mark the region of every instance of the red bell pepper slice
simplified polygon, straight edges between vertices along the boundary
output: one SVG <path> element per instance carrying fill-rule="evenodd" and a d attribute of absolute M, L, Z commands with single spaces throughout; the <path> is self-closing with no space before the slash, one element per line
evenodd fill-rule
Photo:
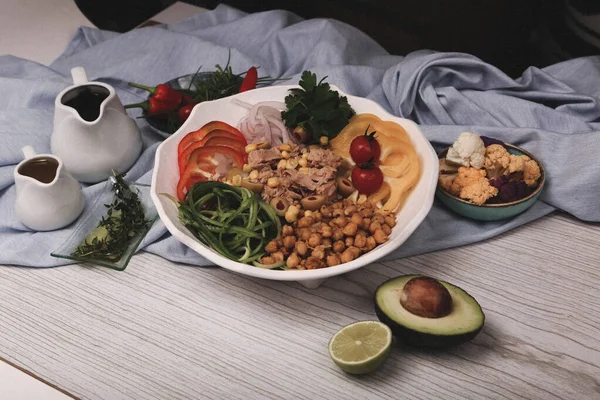
<path fill-rule="evenodd" d="M 199 129 L 193 132 L 188 133 L 179 143 L 178 148 L 178 154 L 180 154 L 189 146 L 193 143 L 203 139 L 206 135 L 212 131 L 217 130 L 224 130 L 229 132 L 241 139 L 246 140 L 242 133 L 234 127 L 224 122 L 220 121 L 211 121 Z"/>
<path fill-rule="evenodd" d="M 206 135 L 203 139 L 193 143 L 184 150 L 178 157 L 179 172 L 184 171 L 191 155 L 196 150 L 204 146 L 225 146 L 230 147 L 236 150 L 244 157 L 244 161 L 247 161 L 247 156 L 245 152 L 245 147 L 247 143 L 244 140 L 243 142 L 236 136 L 227 131 L 221 130 L 215 130 Z"/>
<path fill-rule="evenodd" d="M 208 175 L 214 174 L 216 169 L 216 165 L 213 158 L 217 154 L 221 154 L 231 158 L 236 167 L 241 168 L 244 163 L 244 158 L 238 151 L 226 146 L 203 146 L 193 151 L 189 158 L 187 165 L 181 175 L 177 187 L 177 196 L 180 201 L 184 201 L 187 193 L 195 183 L 209 179 Z"/>
<path fill-rule="evenodd" d="M 255 89 L 256 87 L 258 77 L 257 72 L 257 68 L 253 66 L 248 70 L 244 79 L 240 87 L 239 92 L 240 93 L 250 90 Z"/>

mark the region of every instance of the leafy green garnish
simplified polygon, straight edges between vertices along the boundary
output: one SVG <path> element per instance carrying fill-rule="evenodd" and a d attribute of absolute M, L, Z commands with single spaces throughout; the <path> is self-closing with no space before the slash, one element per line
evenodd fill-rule
<path fill-rule="evenodd" d="M 107 209 L 106 215 L 101 219 L 96 228 L 75 250 L 72 255 L 78 257 L 100 260 L 117 261 L 123 256 L 131 241 L 138 233 L 147 229 L 151 221 L 146 219 L 143 206 L 137 193 L 131 189 L 123 179 L 124 175 L 115 173 L 112 189 L 115 194 L 113 203 L 104 205 Z"/>
<path fill-rule="evenodd" d="M 248 189 L 231 186 L 227 184 L 215 181 L 207 181 L 195 184 L 187 194 L 186 201 L 179 203 L 179 217 L 183 224 L 203 243 L 222 255 L 232 260 L 243 263 L 251 263 L 261 258 L 264 254 L 264 248 L 267 243 L 280 235 L 281 223 L 272 207 L 264 202 Z"/>
<path fill-rule="evenodd" d="M 287 127 L 294 130 L 300 127 L 306 132 L 306 136 L 302 142 L 309 143 L 319 143 L 320 136 L 325 136 L 329 139 L 334 138 L 348 124 L 349 120 L 355 113 L 345 96 L 340 96 L 338 92 L 331 89 L 329 84 L 324 81 L 326 77 L 317 82 L 316 74 L 309 71 L 303 71 L 299 84 L 301 88 L 290 89 L 290 94 L 284 98 L 287 110 L 282 112 L 282 119 Z"/>

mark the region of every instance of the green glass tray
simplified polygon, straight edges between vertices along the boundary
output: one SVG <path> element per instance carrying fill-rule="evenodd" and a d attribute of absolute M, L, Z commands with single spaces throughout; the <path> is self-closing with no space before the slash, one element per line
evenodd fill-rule
<path fill-rule="evenodd" d="M 98 265 L 121 271 L 126 268 L 131 258 L 146 235 L 156 220 L 158 215 L 150 196 L 150 186 L 127 182 L 131 188 L 137 190 L 139 198 L 144 208 L 145 212 L 146 220 L 150 221 L 147 229 L 140 231 L 138 234 L 131 238 L 128 246 L 122 257 L 118 260 L 97 259 L 93 258 L 75 256 L 71 255 L 84 240 L 97 226 L 102 217 L 106 215 L 107 209 L 105 204 L 110 204 L 114 199 L 114 192 L 111 190 L 113 177 L 109 178 L 103 191 L 94 203 L 89 212 L 82 216 L 75 227 L 74 231 L 66 241 L 58 248 L 51 253 L 53 257 L 68 259 L 80 262 L 86 264 Z"/>

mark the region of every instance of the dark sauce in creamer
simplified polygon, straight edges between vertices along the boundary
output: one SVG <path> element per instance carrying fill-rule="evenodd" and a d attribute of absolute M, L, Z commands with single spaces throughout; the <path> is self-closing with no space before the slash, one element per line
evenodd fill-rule
<path fill-rule="evenodd" d="M 97 85 L 90 84 L 75 88 L 64 94 L 61 100 L 61 103 L 76 110 L 83 120 L 91 122 L 94 121 L 100 116 L 100 106 L 105 99 L 109 96 L 110 92 L 104 87 Z"/>
<path fill-rule="evenodd" d="M 35 158 L 25 163 L 19 168 L 18 173 L 22 175 L 31 177 L 43 183 L 51 183 L 54 179 L 56 175 L 57 169 L 59 165 L 57 161 L 52 158 L 41 157 L 39 158 Z"/>

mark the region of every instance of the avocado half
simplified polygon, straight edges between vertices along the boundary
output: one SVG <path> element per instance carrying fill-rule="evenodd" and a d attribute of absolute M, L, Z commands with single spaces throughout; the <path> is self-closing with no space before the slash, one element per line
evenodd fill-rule
<path fill-rule="evenodd" d="M 418 347 L 440 348 L 454 346 L 473 339 L 481 330 L 484 324 L 485 316 L 478 302 L 465 291 L 458 287 L 443 281 L 439 281 L 448 291 L 452 299 L 452 309 L 448 315 L 438 318 L 427 318 L 416 315 L 410 312 L 403 307 L 400 300 L 404 287 L 411 279 L 421 277 L 421 275 L 409 275 L 393 278 L 383 283 L 375 291 L 375 310 L 379 320 L 390 327 L 394 335 L 403 342 Z"/>

